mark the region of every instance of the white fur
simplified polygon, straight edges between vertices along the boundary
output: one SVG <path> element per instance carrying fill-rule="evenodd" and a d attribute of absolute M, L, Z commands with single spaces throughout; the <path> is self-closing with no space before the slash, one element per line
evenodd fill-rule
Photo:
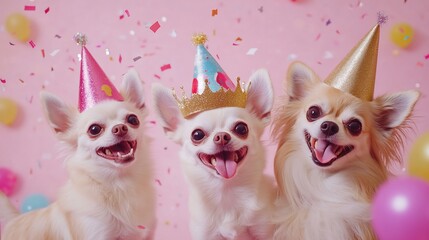
<path fill-rule="evenodd" d="M 125 77 L 122 88 L 125 101 L 104 101 L 78 114 L 76 107 L 69 107 L 58 98 L 48 93 L 42 93 L 41 98 L 49 123 L 56 132 L 59 139 L 63 141 L 68 149 L 69 154 L 66 160 L 69 176 L 69 180 L 61 189 L 56 201 L 46 208 L 29 212 L 15 217 L 9 217 L 9 221 L 2 233 L 2 239 L 113 239 L 152 239 L 155 223 L 155 195 L 153 187 L 152 171 L 148 148 L 149 140 L 144 134 L 144 124 L 145 111 L 142 84 L 135 71 L 131 71 Z M 109 146 L 119 142 L 137 140 L 137 145 L 132 162 L 124 163 L 119 163 L 103 158 L 95 153 L 97 148 Z M 98 138 L 89 138 L 87 131 L 89 126 L 94 123 L 104 126 L 104 130 Z M 115 136 L 112 132 L 112 127 L 118 124 L 124 124 L 129 128 L 125 136 Z M 131 126 L 126 117 L 130 114 L 135 114 L 140 120 L 140 126 Z M 0 208 L 10 211 L 14 210 L 4 202 L 4 196 L 0 196 L 2 200 Z"/>
<path fill-rule="evenodd" d="M 288 71 L 287 88 L 288 98 L 281 101 L 274 123 L 274 133 L 279 143 L 275 161 L 276 178 L 281 192 L 276 216 L 277 228 L 273 239 L 314 240 L 361 240 L 376 239 L 371 227 L 370 205 L 371 200 L 377 188 L 389 175 L 388 167 L 397 148 L 401 146 L 399 134 L 412 111 L 419 94 L 414 91 L 383 95 L 369 103 L 320 82 L 317 76 L 306 65 L 299 63 L 293 63 Z M 329 166 L 322 167 L 315 164 L 304 136 L 305 130 L 314 138 L 321 139 L 325 137 L 319 128 L 324 121 L 331 121 L 339 125 L 339 131 L 327 139 L 340 146 L 353 145 L 354 149 L 346 155 L 338 159 Z M 362 132 L 356 136 L 350 134 L 345 125 L 352 119 L 358 119 L 362 124 Z M 311 106 L 319 106 L 323 113 L 321 117 L 314 121 L 307 120 L 306 113 Z"/>
<path fill-rule="evenodd" d="M 202 112 L 187 119 L 183 118 L 180 112 L 176 101 L 170 91 L 160 85 L 153 85 L 154 108 L 166 133 L 172 140 L 181 145 L 180 155 L 181 163 L 189 188 L 190 227 L 192 239 L 197 240 L 246 239 L 271 239 L 273 231 L 271 217 L 275 194 L 275 190 L 271 179 L 263 174 L 265 163 L 264 149 L 260 139 L 265 126 L 269 121 L 273 98 L 273 93 L 268 74 L 264 69 L 252 74 L 246 109 L 234 107 L 219 108 Z M 235 150 L 248 145 L 248 154 L 239 165 L 236 175 L 228 180 L 217 174 L 215 170 L 203 164 L 199 158 L 198 153 L 214 154 L 220 150 L 213 142 L 214 135 L 220 132 L 228 132 L 232 138 L 229 146 Z M 246 139 L 238 137 L 233 131 L 235 124 L 240 121 L 246 123 L 249 129 L 249 133 Z M 196 128 L 204 130 L 207 138 L 200 144 L 194 144 L 191 140 L 191 134 Z"/>

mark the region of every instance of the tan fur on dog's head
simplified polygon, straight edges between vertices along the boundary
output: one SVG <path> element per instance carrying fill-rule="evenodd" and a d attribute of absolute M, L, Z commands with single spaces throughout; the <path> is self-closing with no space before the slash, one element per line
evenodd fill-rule
<path fill-rule="evenodd" d="M 286 87 L 287 95 L 281 99 L 279 105 L 276 109 L 276 114 L 273 125 L 273 134 L 279 143 L 278 150 L 275 161 L 275 173 L 282 190 L 283 169 L 287 157 L 301 150 L 301 156 L 306 156 L 303 163 L 322 171 L 335 172 L 348 168 L 361 159 L 373 158 L 386 172 L 389 165 L 393 162 L 401 162 L 400 151 L 403 146 L 403 133 L 408 127 L 408 120 L 419 95 L 417 91 L 408 91 L 392 94 L 386 94 L 379 97 L 370 102 L 364 101 L 354 96 L 327 85 L 320 81 L 317 75 L 307 66 L 299 62 L 291 63 L 287 74 Z"/>

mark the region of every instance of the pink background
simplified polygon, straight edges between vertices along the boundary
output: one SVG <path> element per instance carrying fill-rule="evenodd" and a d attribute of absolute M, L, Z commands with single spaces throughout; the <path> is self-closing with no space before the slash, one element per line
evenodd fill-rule
<path fill-rule="evenodd" d="M 353 46 L 375 24 L 377 12 L 382 11 L 390 18 L 386 25 L 382 25 L 375 94 L 412 89 L 419 89 L 423 93 L 415 112 L 415 133 L 411 132 L 403 157 L 407 158 L 410 143 L 420 134 L 429 131 L 428 110 L 429 78 L 429 11 L 429 1 L 425 0 L 343 0 L 327 1 L 305 0 L 241 0 L 233 1 L 203 0 L 171 1 L 161 0 L 93 1 L 2 0 L 0 4 L 0 78 L 7 82 L 0 82 L 0 96 L 13 99 L 20 105 L 20 117 L 11 128 L 0 124 L 0 167 L 7 167 L 19 176 L 19 187 L 11 199 L 18 205 L 30 193 L 42 193 L 54 200 L 59 187 L 65 182 L 67 177 L 59 150 L 60 146 L 53 133 L 48 127 L 41 110 L 38 98 L 39 91 L 44 89 L 61 96 L 69 103 L 77 105 L 79 66 L 77 56 L 79 49 L 71 39 L 76 32 L 86 33 L 89 40 L 87 47 L 114 83 L 119 86 L 121 76 L 131 66 L 136 67 L 145 83 L 145 92 L 150 106 L 150 86 L 152 82 L 160 82 L 169 87 L 191 89 L 195 49 L 190 40 L 193 33 L 204 32 L 209 36 L 209 51 L 218 58 L 219 63 L 231 78 L 240 77 L 246 81 L 251 73 L 261 67 L 267 68 L 271 75 L 276 96 L 283 94 L 281 84 L 288 66 L 294 58 L 305 62 L 324 78 Z M 152 153 L 156 168 L 155 186 L 158 194 L 158 225 L 156 239 L 188 239 L 187 189 L 181 172 L 177 155 L 178 146 L 170 142 L 163 134 L 152 111 L 147 120 L 148 134 L 154 138 Z M 33 29 L 31 38 L 36 45 L 33 49 L 30 44 L 17 41 L 4 29 L 4 20 L 10 13 L 21 12 L 30 19 Z M 400 22 L 408 22 L 416 32 L 412 45 L 406 49 L 400 49 L 393 44 L 389 36 L 390 28 Z M 267 172 L 271 174 L 275 145 L 265 133 L 264 140 L 268 148 Z M 155 34 L 149 27 L 157 21 L 161 26 Z M 36 6 L 36 11 L 24 11 L 24 5 Z M 252 48 L 258 48 L 253 56 L 246 53 Z M 171 69 L 161 70 L 165 64 L 170 64 Z M 212 9 L 218 9 L 218 15 L 212 16 Z"/>

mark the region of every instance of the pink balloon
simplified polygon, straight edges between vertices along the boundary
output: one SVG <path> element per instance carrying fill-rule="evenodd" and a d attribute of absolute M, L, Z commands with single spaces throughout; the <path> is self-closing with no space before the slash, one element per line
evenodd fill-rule
<path fill-rule="evenodd" d="M 5 168 L 0 168 L 0 190 L 8 196 L 12 195 L 15 189 L 17 178 L 15 174 L 11 171 Z"/>
<path fill-rule="evenodd" d="M 429 184 L 419 179 L 412 177 L 399 177 L 388 181 L 379 188 L 375 196 L 372 207 L 372 225 L 380 240 L 403 240 L 407 239 L 418 240 L 425 240 L 429 239 Z"/>

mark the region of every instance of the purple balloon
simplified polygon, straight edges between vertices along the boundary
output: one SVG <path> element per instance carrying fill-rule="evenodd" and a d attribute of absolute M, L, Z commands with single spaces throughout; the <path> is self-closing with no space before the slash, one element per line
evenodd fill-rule
<path fill-rule="evenodd" d="M 380 187 L 375 195 L 372 207 L 372 224 L 375 231 L 380 240 L 425 240 L 429 239 L 429 184 L 422 180 L 412 177 L 405 177 L 405 176 L 389 180 Z"/>

